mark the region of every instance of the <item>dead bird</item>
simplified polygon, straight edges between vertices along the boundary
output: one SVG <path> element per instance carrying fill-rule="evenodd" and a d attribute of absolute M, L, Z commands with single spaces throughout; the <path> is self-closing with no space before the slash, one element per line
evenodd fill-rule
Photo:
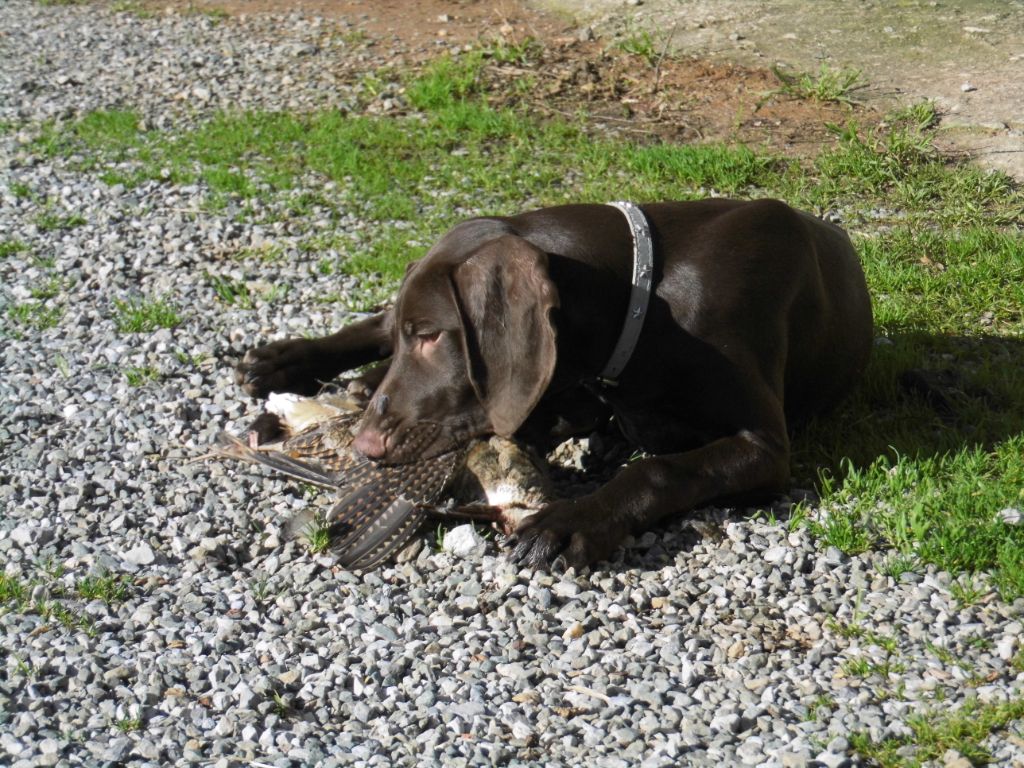
<path fill-rule="evenodd" d="M 515 441 L 498 437 L 474 441 L 458 449 L 410 463 L 386 464 L 370 460 L 351 447 L 363 411 L 358 401 L 339 395 L 323 395 L 313 398 L 274 393 L 267 400 L 266 411 L 252 423 L 244 440 L 222 431 L 211 454 L 265 465 L 296 479 L 335 491 L 338 499 L 324 519 L 331 533 L 332 547 L 343 567 L 362 571 L 374 568 L 400 551 L 429 517 L 488 521 L 509 535 L 523 519 L 533 514 L 552 498 L 550 482 L 540 467 Z M 285 531 L 291 538 L 303 534 L 315 521 L 316 510 L 309 508 L 290 519 Z"/>

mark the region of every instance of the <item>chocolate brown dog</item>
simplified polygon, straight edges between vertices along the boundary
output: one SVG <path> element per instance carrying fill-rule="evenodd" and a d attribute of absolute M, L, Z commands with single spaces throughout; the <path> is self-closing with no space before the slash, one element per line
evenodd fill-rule
<path fill-rule="evenodd" d="M 835 404 L 857 380 L 866 365 L 872 341 L 872 312 L 863 273 L 847 235 L 835 226 L 773 200 L 747 202 L 714 200 L 643 205 L 654 250 L 653 291 L 636 347 L 614 387 L 597 380 L 619 338 L 631 299 L 634 239 L 624 213 L 608 205 L 568 205 L 513 216 L 473 219 L 455 227 L 406 273 L 395 307 L 320 339 L 288 339 L 250 350 L 237 369 L 238 382 L 255 397 L 274 391 L 311 392 L 342 371 L 391 356 L 390 367 L 377 388 L 354 445 L 371 458 L 399 464 L 440 453 L 477 435 L 530 437 L 566 432 L 608 407 L 626 438 L 654 456 L 630 464 L 594 494 L 552 503 L 522 525 L 513 538 L 512 558 L 539 567 L 560 558 L 577 567 L 609 556 L 625 535 L 650 527 L 667 516 L 713 501 L 731 502 L 783 492 L 789 482 L 789 426 Z"/>

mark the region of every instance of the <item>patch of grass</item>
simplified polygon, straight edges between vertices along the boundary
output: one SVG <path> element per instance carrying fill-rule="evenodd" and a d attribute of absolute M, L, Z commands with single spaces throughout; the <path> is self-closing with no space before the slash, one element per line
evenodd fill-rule
<path fill-rule="evenodd" d="M 78 597 L 87 600 L 101 600 L 109 605 L 119 603 L 128 598 L 130 579 L 127 575 L 95 574 L 97 575 L 88 575 L 78 580 L 75 586 L 75 591 Z"/>
<path fill-rule="evenodd" d="M 899 553 L 892 553 L 879 568 L 880 573 L 898 581 L 904 573 L 912 573 L 917 571 L 919 566 L 917 559 L 914 555 Z"/>
<path fill-rule="evenodd" d="M 926 642 L 925 647 L 927 651 L 943 664 L 947 666 L 952 666 L 957 663 L 956 655 L 949 649 L 930 642 Z"/>
<path fill-rule="evenodd" d="M 501 39 L 492 42 L 483 48 L 484 57 L 500 64 L 510 64 L 520 66 L 526 66 L 542 52 L 542 46 L 535 38 L 528 36 L 519 40 Z"/>
<path fill-rule="evenodd" d="M 208 355 L 206 356 L 198 355 L 182 350 L 175 350 L 173 354 L 178 363 L 192 369 L 199 370 L 213 361 L 213 357 Z"/>
<path fill-rule="evenodd" d="M 275 690 L 272 694 L 272 699 L 274 703 L 274 711 L 279 717 L 283 718 L 288 716 L 292 713 L 292 708 L 283 694 Z"/>
<path fill-rule="evenodd" d="M 867 551 L 873 542 L 868 532 L 856 517 L 849 510 L 829 508 L 824 514 L 819 514 L 818 519 L 808 520 L 808 529 L 827 546 L 833 546 L 848 554 L 857 554 Z"/>
<path fill-rule="evenodd" d="M 1015 654 L 1010 663 L 1011 667 L 1019 673 L 1024 673 L 1024 648 Z"/>
<path fill-rule="evenodd" d="M 351 29 L 341 33 L 337 33 L 342 41 L 351 46 L 357 46 L 361 45 L 367 41 L 369 37 L 365 31 L 360 29 Z"/>
<path fill-rule="evenodd" d="M 255 290 L 266 303 L 273 304 L 285 300 L 291 291 L 291 286 L 286 283 L 277 283 L 258 286 Z"/>
<path fill-rule="evenodd" d="M 37 676 L 37 670 L 32 664 L 30 660 L 26 660 L 15 654 L 10 654 L 9 658 L 13 661 L 14 673 L 26 678 L 32 679 Z"/>
<path fill-rule="evenodd" d="M 673 184 L 708 188 L 731 193 L 772 183 L 776 178 L 779 161 L 771 157 L 760 155 L 745 147 L 670 145 L 631 146 L 623 154 L 626 170 L 648 184 L 667 187 Z"/>
<path fill-rule="evenodd" d="M 28 245 L 21 241 L 17 240 L 7 240 L 3 241 L 0 241 L 0 260 L 16 254 L 28 251 Z"/>
<path fill-rule="evenodd" d="M 165 299 L 139 299 L 114 300 L 115 316 L 115 322 L 118 330 L 123 333 L 149 332 L 162 328 L 173 328 L 180 324 L 182 320 L 175 307 Z"/>
<path fill-rule="evenodd" d="M 647 30 L 638 30 L 630 33 L 616 43 L 615 47 L 624 52 L 641 58 L 652 67 L 656 65 L 661 54 L 653 36 Z"/>
<path fill-rule="evenodd" d="M 836 707 L 834 699 L 826 695 L 822 694 L 815 699 L 807 709 L 804 720 L 808 722 L 816 722 L 823 716 L 827 718 L 833 712 Z"/>
<path fill-rule="evenodd" d="M 331 542 L 330 527 L 322 515 L 316 515 L 310 523 L 306 527 L 304 531 L 304 535 L 307 541 L 308 548 L 311 554 L 321 554 L 329 550 Z"/>
<path fill-rule="evenodd" d="M 1020 699 L 983 705 L 976 699 L 969 699 L 958 709 L 950 712 L 948 708 L 937 711 L 910 716 L 906 719 L 913 736 L 887 739 L 881 742 L 874 742 L 864 733 L 850 734 L 850 745 L 858 755 L 884 768 L 919 766 L 930 760 L 939 760 L 948 749 L 956 750 L 975 765 L 986 765 L 993 756 L 981 745 L 985 738 L 1004 729 L 1012 722 L 1024 718 L 1024 700 Z M 913 746 L 913 755 L 908 757 L 905 752 L 907 746 Z"/>
<path fill-rule="evenodd" d="M 190 0 L 186 12 L 189 15 L 202 16 L 210 19 L 215 22 L 220 22 L 230 18 L 231 14 L 227 10 L 213 6 L 208 6 L 202 3 L 198 3 L 194 0 Z"/>
<path fill-rule="evenodd" d="M 270 582 L 268 578 L 261 578 L 257 579 L 254 579 L 250 584 L 252 594 L 255 600 L 260 601 L 266 600 L 271 595 Z"/>
<path fill-rule="evenodd" d="M 114 726 L 120 731 L 124 733 L 134 732 L 141 730 L 143 723 L 142 717 L 134 717 L 132 718 L 126 718 L 115 721 Z"/>
<path fill-rule="evenodd" d="M 205 271 L 204 277 L 220 301 L 229 306 L 236 306 L 242 309 L 252 309 L 254 305 L 253 298 L 248 286 L 243 280 L 236 280 L 229 277 L 216 275 Z"/>
<path fill-rule="evenodd" d="M 990 650 L 994 644 L 991 638 L 983 635 L 979 635 L 968 638 L 965 642 L 971 647 L 981 650 Z"/>
<path fill-rule="evenodd" d="M 1005 174 L 964 166 L 952 172 L 934 147 L 930 133 L 900 124 L 888 130 L 876 129 L 865 131 L 851 121 L 844 126 L 830 126 L 838 138 L 836 146 L 819 154 L 814 163 L 821 179 L 808 196 L 820 208 L 829 208 L 841 200 L 862 200 L 865 205 L 878 204 L 881 198 L 908 219 L 919 219 L 933 227 L 936 222 L 951 226 L 988 226 L 1016 222 L 1024 211 L 1024 198 Z"/>
<path fill-rule="evenodd" d="M 55 276 L 51 276 L 29 290 L 30 296 L 35 299 L 42 301 L 56 297 L 60 293 L 64 286 L 64 281 Z"/>
<path fill-rule="evenodd" d="M 1004 598 L 1011 600 L 1024 594 L 1024 529 L 1001 522 L 996 512 L 1024 499 L 1024 434 L 1011 437 L 991 451 L 975 448 L 935 457 L 905 458 L 880 457 L 864 469 L 846 462 L 841 480 L 826 472 L 821 475 L 822 505 L 829 511 L 824 522 L 811 524 L 812 532 L 847 552 L 857 552 L 871 546 L 888 548 L 955 573 L 989 570 Z"/>
<path fill-rule="evenodd" d="M 969 607 L 976 604 L 990 592 L 971 575 L 963 575 L 950 585 L 950 593 L 954 600 L 962 607 Z"/>
<path fill-rule="evenodd" d="M 950 232 L 904 227 L 899 227 L 860 244 L 868 278 L 874 293 L 876 324 L 882 328 L 895 330 L 905 327 L 926 328 L 942 334 L 976 335 L 989 330 L 1001 330 L 1016 334 L 1024 325 L 1024 266 L 1024 234 L 974 225 Z"/>
<path fill-rule="evenodd" d="M 40 231 L 45 232 L 50 232 L 60 230 L 69 230 L 84 225 L 86 221 L 85 217 L 76 213 L 66 214 L 62 214 L 52 210 L 46 210 L 36 218 L 36 224 Z"/>
<path fill-rule="evenodd" d="M 479 92 L 481 85 L 481 75 L 485 60 L 482 51 L 477 51 L 471 55 L 457 57 L 446 55 L 432 61 L 414 78 L 407 84 L 406 95 L 413 107 L 422 110 L 436 110 L 440 108 L 449 108 L 458 103 L 464 103 L 468 97 Z"/>
<path fill-rule="evenodd" d="M 50 304 L 44 301 L 39 302 L 12 304 L 7 309 L 7 316 L 9 323 L 16 327 L 43 331 L 57 326 L 63 316 L 64 311 L 62 307 Z"/>
<path fill-rule="evenodd" d="M 139 18 L 151 18 L 155 15 L 138 0 L 117 0 L 111 4 L 111 10 L 116 13 L 125 13 L 133 15 Z"/>
<path fill-rule="evenodd" d="M 36 602 L 30 600 L 32 588 L 41 581 L 22 582 L 13 577 L 4 576 L 0 592 L 0 597 L 6 605 L 0 607 L 14 610 L 24 613 L 35 613 L 48 623 L 53 622 L 58 623 L 68 629 L 81 629 L 91 633 L 93 627 L 91 619 L 85 615 L 73 610 L 58 599 L 63 596 L 63 590 L 57 585 L 50 585 L 50 594 L 55 596 L 55 599 L 48 599 Z"/>
<path fill-rule="evenodd" d="M 147 366 L 136 367 L 132 366 L 125 369 L 125 377 L 130 387 L 137 387 L 142 386 L 151 381 L 157 381 L 160 377 L 160 373 L 157 369 Z"/>
<path fill-rule="evenodd" d="M 35 148 L 46 156 L 68 155 L 80 150 L 116 150 L 118 159 L 124 158 L 141 144 L 142 133 L 140 129 L 141 121 L 134 112 L 119 110 L 98 110 L 83 116 L 80 120 L 67 124 L 50 123 L 45 126 L 34 144 Z"/>
<path fill-rule="evenodd" d="M 775 92 L 797 99 L 810 100 L 824 103 L 835 102 L 849 105 L 853 103 L 853 92 L 866 86 L 860 70 L 841 68 L 837 69 L 823 63 L 816 74 L 810 73 L 800 73 L 792 74 L 784 72 L 778 67 L 772 67 L 772 71 L 781 84 Z"/>
<path fill-rule="evenodd" d="M 162 178 L 174 183 L 205 181 L 212 205 L 290 193 L 298 178 L 313 173 L 338 183 L 360 216 L 380 224 L 375 237 L 358 245 L 348 268 L 355 273 L 376 272 L 393 281 L 400 277 L 405 265 L 466 211 L 506 213 L 526 206 L 615 199 L 686 199 L 706 196 L 709 189 L 734 196 L 776 194 L 813 210 L 864 202 L 865 196 L 898 197 L 916 218 L 939 216 L 956 223 L 1007 220 L 1019 207 L 1002 178 L 950 172 L 930 147 L 929 137 L 910 137 L 910 128 L 900 128 L 901 134 L 863 134 L 855 125 L 842 129 L 836 147 L 821 155 L 811 177 L 793 163 L 744 148 L 715 145 L 681 146 L 602 139 L 590 135 L 582 122 L 559 120 L 540 122 L 518 110 L 490 108 L 481 71 L 491 57 L 524 55 L 516 51 L 498 54 L 492 50 L 442 57 L 405 82 L 407 98 L 422 113 L 404 118 L 371 118 L 324 112 L 303 115 L 272 113 L 223 114 L 180 136 L 132 131 L 134 117 L 128 113 L 113 121 L 109 113 L 90 127 L 71 125 L 51 142 L 70 151 L 86 142 L 112 163 L 130 153 L 134 178 Z M 311 205 L 332 207 L 346 202 L 295 199 L 292 215 L 301 220 Z M 960 201 L 952 206 L 931 192 L 937 188 Z"/>
<path fill-rule="evenodd" d="M 876 661 L 863 657 L 856 657 L 842 663 L 840 668 L 848 677 L 857 677 L 865 679 L 876 676 L 886 680 L 891 675 L 898 675 L 906 670 L 906 665 L 888 657 L 881 661 Z"/>
<path fill-rule="evenodd" d="M 36 196 L 29 185 L 23 182 L 17 181 L 12 181 L 9 185 L 10 192 L 18 199 L 32 199 Z"/>
<path fill-rule="evenodd" d="M 887 116 L 887 121 L 891 124 L 909 127 L 919 132 L 923 132 L 935 127 L 939 121 L 939 116 L 935 101 L 925 100 L 897 110 Z"/>
<path fill-rule="evenodd" d="M 882 634 L 866 628 L 862 623 L 865 617 L 858 610 L 855 614 L 851 623 L 841 623 L 834 619 L 829 619 L 826 623 L 826 627 L 831 631 L 847 639 L 857 639 L 865 645 L 873 645 L 882 649 L 891 655 L 896 653 L 898 649 L 898 639 L 892 636 Z"/>
<path fill-rule="evenodd" d="M 272 243 L 265 243 L 259 246 L 248 246 L 239 250 L 235 255 L 235 258 L 242 260 L 249 258 L 253 258 L 263 262 L 271 263 L 280 261 L 284 255 L 284 247 L 280 245 Z"/>
<path fill-rule="evenodd" d="M 48 600 L 32 606 L 33 610 L 47 622 L 54 622 L 70 630 L 80 629 L 90 634 L 95 632 L 92 619 L 78 611 L 74 610 L 58 600 Z"/>
<path fill-rule="evenodd" d="M 0 603 L 20 603 L 24 602 L 27 596 L 27 592 L 26 585 L 16 577 L 0 573 Z"/>

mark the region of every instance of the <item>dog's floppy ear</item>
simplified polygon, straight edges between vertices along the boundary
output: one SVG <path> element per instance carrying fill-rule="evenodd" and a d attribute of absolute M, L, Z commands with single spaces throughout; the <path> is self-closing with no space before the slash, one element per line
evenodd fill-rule
<path fill-rule="evenodd" d="M 456 266 L 452 273 L 452 283 L 463 326 L 466 362 L 471 382 L 486 410 L 494 430 L 499 436 L 511 436 L 527 418 L 550 383 L 556 360 L 556 338 L 550 311 L 558 306 L 558 294 L 548 275 L 547 255 L 523 239 L 512 235 L 504 235 L 483 245 L 467 260 Z"/>

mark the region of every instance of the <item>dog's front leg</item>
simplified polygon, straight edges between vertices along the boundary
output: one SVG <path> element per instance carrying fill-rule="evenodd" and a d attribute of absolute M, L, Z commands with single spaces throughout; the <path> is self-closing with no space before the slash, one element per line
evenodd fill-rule
<path fill-rule="evenodd" d="M 250 349 L 236 368 L 236 382 L 249 394 L 255 397 L 266 397 L 269 392 L 291 392 L 304 395 L 315 395 L 325 383 L 344 371 L 388 357 L 391 353 L 392 312 L 386 311 L 346 326 L 336 333 L 325 337 L 312 339 L 286 339 Z"/>
<path fill-rule="evenodd" d="M 726 500 L 780 492 L 785 489 L 789 475 L 788 438 L 772 438 L 744 431 L 691 451 L 648 458 L 627 466 L 611 481 L 594 493 L 575 499 L 555 502 L 522 523 L 510 541 L 512 561 L 542 568 L 561 558 L 568 567 L 579 567 L 608 558 L 626 535 L 648 529 L 666 517 L 717 500 Z"/>

